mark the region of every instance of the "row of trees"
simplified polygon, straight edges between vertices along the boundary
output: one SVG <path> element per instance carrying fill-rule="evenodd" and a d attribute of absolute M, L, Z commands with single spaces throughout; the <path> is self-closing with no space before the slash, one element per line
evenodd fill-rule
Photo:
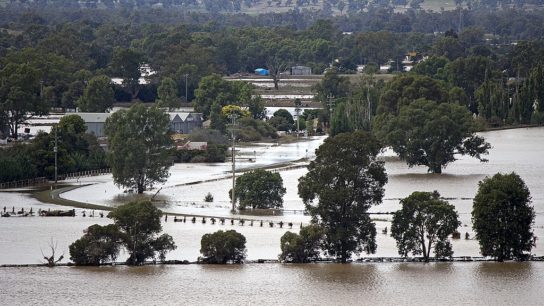
<path fill-rule="evenodd" d="M 499 261 L 511 259 L 523 260 L 528 258 L 536 240 L 531 228 L 536 214 L 530 204 L 530 193 L 520 177 L 513 173 L 508 175 L 498 174 L 480 182 L 472 213 L 476 237 L 479 241 L 482 255 L 493 257 Z M 136 201 L 118 207 L 107 216 L 115 221 L 107 226 L 93 225 L 86 230 L 84 235 L 70 246 L 71 260 L 77 265 L 97 265 L 114 262 L 123 248 L 128 254 L 127 265 L 140 265 L 149 259 L 165 261 L 166 253 L 177 248 L 171 236 L 167 234 L 159 235 L 162 229 L 160 218 L 163 213 L 148 201 Z M 351 256 L 363 252 L 374 253 L 376 249 L 375 238 L 376 234 L 375 225 L 369 218 L 363 201 L 354 202 L 340 200 L 341 204 L 333 207 L 329 201 L 319 199 L 311 212 L 313 224 L 302 228 L 298 234 L 287 231 L 280 239 L 281 253 L 279 257 L 281 261 L 302 263 L 318 260 L 322 253 L 335 257 L 337 261 L 344 263 L 350 260 Z M 392 237 L 396 240 L 399 254 L 404 257 L 422 255 L 426 262 L 430 259 L 432 249 L 436 258 L 449 258 L 454 254 L 448 237 L 454 233 L 460 224 L 454 206 L 441 199 L 439 193 L 415 192 L 401 201 L 402 208 L 394 214 L 391 227 Z M 200 252 L 204 256 L 198 260 L 205 263 L 242 263 L 246 256 L 245 237 L 233 230 L 202 235 Z M 362 184 L 352 186 L 353 192 L 360 194 L 359 198 L 371 199 L 370 193 L 377 191 Z M 334 190 L 341 193 L 346 187 L 329 185 L 321 195 L 329 194 Z M 363 169 L 373 165 L 365 164 Z M 370 182 L 377 177 L 369 177 Z"/>
<path fill-rule="evenodd" d="M 475 26 L 481 27 L 490 33 L 497 33 L 525 39 L 537 36 L 541 28 L 542 15 L 538 6 L 530 9 L 511 8 L 508 2 L 500 2 L 506 5 L 499 9 L 485 9 L 488 3 L 497 3 L 494 1 L 458 1 L 457 5 L 466 2 L 462 9 L 439 11 L 419 10 L 420 1 L 408 1 L 411 7 L 401 13 L 387 6 L 391 1 L 378 1 L 365 8 L 368 2 L 357 0 L 323 1 L 324 8 L 320 11 L 301 9 L 286 10 L 284 6 L 280 7 L 284 12 L 274 12 L 273 7 L 263 10 L 259 10 L 260 14 L 226 14 L 220 15 L 201 12 L 193 12 L 183 9 L 138 7 L 134 12 L 125 8 L 104 10 L 91 8 L 82 10 L 76 8 L 41 5 L 42 1 L 27 2 L 28 5 L 37 4 L 42 6 L 38 9 L 30 10 L 13 3 L 5 5 L 0 15 L 6 23 L 16 23 L 26 20 L 39 24 L 70 23 L 85 20 L 92 22 L 107 22 L 127 24 L 174 24 L 207 25 L 211 27 L 243 27 L 256 26 L 260 27 L 281 26 L 304 28 L 311 24 L 317 18 L 329 18 L 335 21 L 343 31 L 377 31 L 386 29 L 397 32 L 443 32 L 452 27 L 457 28 Z M 350 14 L 330 16 L 342 3 L 347 4 L 342 12 L 350 11 Z M 518 4 L 529 3 L 538 4 L 540 0 L 519 0 Z M 396 0 L 395 4 L 405 5 L 405 0 Z M 274 6 L 281 0 L 269 1 Z M 303 1 L 291 1 L 295 4 Z M 212 4 L 216 1 L 204 1 Z M 164 4 L 168 1 L 160 1 Z"/>
<path fill-rule="evenodd" d="M 505 77 L 516 77 L 521 64 L 519 77 L 526 77 L 525 68 L 536 66 L 539 56 L 517 56 L 523 52 L 533 55 L 541 54 L 542 47 L 537 44 L 501 45 L 500 49 L 486 43 L 484 33 L 493 32 L 481 27 L 468 27 L 456 34 L 452 32 L 447 37 L 435 36 L 432 31 L 413 30 L 400 34 L 383 26 L 368 32 L 357 29 L 350 35 L 343 35 L 341 26 L 329 20 L 320 20 L 310 23 L 302 30 L 286 27 L 264 28 L 224 28 L 220 27 L 150 24 L 140 25 L 136 23 L 121 25 L 105 22 L 78 22 L 54 26 L 36 18 L 22 18 L 0 34 L 0 54 L 4 56 L 0 64 L 5 76 L 18 76 L 3 81 L 5 89 L 0 91 L 6 101 L 2 112 L 12 118 L 16 117 L 15 111 L 22 114 L 41 114 L 50 107 L 73 108 L 77 106 L 84 110 L 101 111 L 111 106 L 112 101 L 130 101 L 135 98 L 148 102 L 159 100 L 164 106 L 176 105 L 182 97 L 191 100 L 202 77 L 215 73 L 226 74 L 238 72 L 251 72 L 258 67 L 265 67 L 272 71 L 295 64 L 311 66 L 314 72 L 322 72 L 333 60 L 341 71 L 353 72 L 357 64 L 383 64 L 392 59 L 399 63 L 409 51 L 436 56 L 445 56 L 451 61 L 464 56 L 488 56 L 497 64 L 492 70 L 501 71 L 507 70 Z M 147 62 L 156 73 L 146 77 L 148 84 L 142 84 L 139 80 L 142 75 L 140 65 Z M 106 80 L 115 76 L 122 80 L 122 85 L 114 86 Z M 471 73 L 459 74 L 452 69 L 450 75 L 462 79 Z M 19 94 L 9 92 L 9 88 L 18 88 Z M 464 65 L 483 72 L 480 66 Z M 467 92 L 469 97 L 474 97 L 474 92 Z"/>
<path fill-rule="evenodd" d="M 302 230 L 300 234 L 286 233 L 281 240 L 282 253 L 279 258 L 287 261 L 304 262 L 315 260 L 323 252 L 341 262 L 347 262 L 353 254 L 374 253 L 376 249 L 376 229 L 368 213 L 369 207 L 381 203 L 387 176 L 382 162 L 375 158 L 381 147 L 371 135 L 362 132 L 340 134 L 327 140 L 316 152 L 316 160 L 310 163 L 307 174 L 299 179 L 299 192 L 312 218 L 313 225 Z M 472 212 L 474 227 L 482 255 L 493 257 L 500 261 L 508 259 L 527 259 L 536 240 L 531 228 L 535 217 L 528 189 L 520 177 L 514 173 L 497 175 L 480 181 Z M 455 232 L 460 224 L 454 206 L 443 200 L 437 192 L 415 192 L 401 201 L 402 208 L 394 214 L 391 230 L 401 256 L 421 255 L 428 261 L 433 248 L 436 258 L 452 257 L 453 252 L 448 237 Z"/>
<path fill-rule="evenodd" d="M 169 234 L 160 234 L 162 230 L 161 219 L 162 211 L 158 209 L 148 200 L 131 202 L 120 206 L 109 213 L 107 217 L 113 219 L 113 224 L 103 226 L 96 224 L 89 227 L 84 231 L 84 235 L 69 246 L 71 260 L 77 265 L 92 266 L 115 262 L 121 250 L 127 251 L 128 257 L 126 261 L 127 265 L 143 265 L 148 259 L 165 261 L 167 253 L 178 248 Z M 246 256 L 245 237 L 233 230 L 229 230 L 203 235 L 201 243 L 202 262 L 224 264 L 228 262 L 241 263 Z"/>

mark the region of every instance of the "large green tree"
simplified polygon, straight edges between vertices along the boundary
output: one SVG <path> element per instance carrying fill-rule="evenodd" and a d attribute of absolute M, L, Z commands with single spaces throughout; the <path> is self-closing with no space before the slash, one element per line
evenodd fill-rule
<path fill-rule="evenodd" d="M 273 115 L 268 121 L 269 124 L 279 131 L 289 131 L 294 130 L 294 121 L 293 117 L 290 113 L 290 112 L 285 109 L 280 109 L 275 112 L 274 113 Z"/>
<path fill-rule="evenodd" d="M 170 109 L 173 109 L 180 106 L 180 101 L 177 95 L 178 88 L 176 83 L 173 79 L 166 77 L 161 82 L 158 88 L 158 98 L 157 103 L 159 107 L 166 107 Z"/>
<path fill-rule="evenodd" d="M 112 171 L 114 182 L 118 185 L 136 189 L 138 193 L 143 193 L 146 189 L 150 188 L 157 182 L 164 183 L 169 175 L 168 170 L 171 165 L 170 155 L 173 143 L 169 133 L 170 120 L 168 115 L 156 107 L 147 107 L 142 104 L 135 104 L 128 111 L 123 110 L 116 112 L 106 121 L 105 132 L 108 137 L 108 158 Z"/>
<path fill-rule="evenodd" d="M 478 190 L 474 200 L 472 214 L 473 227 L 480 245 L 481 255 L 494 257 L 499 261 L 510 259 L 521 260 L 527 258 L 535 244 L 536 238 L 533 232 L 532 227 L 535 217 L 534 209 L 531 205 L 531 198 L 529 190 L 520 176 L 515 173 L 505 174 L 498 173 L 479 182 Z"/>
<path fill-rule="evenodd" d="M 441 173 L 443 167 L 456 160 L 456 154 L 473 156 L 481 161 L 487 161 L 481 156 L 488 153 L 490 146 L 482 137 L 475 134 L 475 125 L 471 115 L 465 107 L 459 105 L 446 103 L 439 104 L 433 101 L 420 99 L 400 108 L 400 113 L 396 116 L 389 114 L 378 119 L 373 128 L 377 135 L 398 154 L 401 159 L 406 161 L 409 166 L 420 165 L 427 166 L 430 173 Z"/>
<path fill-rule="evenodd" d="M 254 209 L 257 208 L 265 209 L 272 208 L 281 208 L 283 205 L 283 197 L 287 191 L 283 186 L 283 181 L 279 173 L 275 173 L 262 169 L 258 169 L 247 172 L 236 178 L 235 191 L 235 197 L 239 204 L 239 209 L 245 209 L 249 207 Z M 232 197 L 232 190 L 229 191 L 229 196 Z"/>
<path fill-rule="evenodd" d="M 94 77 L 89 80 L 88 84 L 85 88 L 82 95 L 79 99 L 77 103 L 82 112 L 105 112 L 113 107 L 114 99 L 114 91 L 112 85 L 111 79 L 104 75 L 100 75 Z"/>
<path fill-rule="evenodd" d="M 38 77 L 38 71 L 27 64 L 20 64 L 8 63 L 0 72 L 0 111 L 4 120 L 9 127 L 9 131 L 12 137 L 17 139 L 19 126 L 35 115 L 47 114 L 48 107 L 40 96 L 40 83 Z"/>
<path fill-rule="evenodd" d="M 333 112 L 332 117 L 330 124 L 330 136 L 334 136 L 341 133 L 351 132 L 355 129 L 352 128 L 350 119 L 348 116 L 348 112 L 345 105 L 349 103 L 347 101 L 336 106 Z"/>
<path fill-rule="evenodd" d="M 111 63 L 111 67 L 112 71 L 115 76 L 123 79 L 122 83 L 129 91 L 132 95 L 133 100 L 137 96 L 140 88 L 139 81 L 141 75 L 140 66 L 143 61 L 143 55 L 135 49 L 117 47 L 119 48 L 114 49 L 113 56 Z"/>
<path fill-rule="evenodd" d="M 162 230 L 161 219 L 162 211 L 154 206 L 149 200 L 143 200 L 141 201 L 136 201 L 125 204 L 118 207 L 108 214 L 108 218 L 113 219 L 115 224 L 119 228 L 121 240 L 129 255 L 127 260 L 127 264 L 132 265 L 140 265 L 150 258 L 160 257 L 163 261 L 165 252 L 176 249 L 176 247 L 170 235 L 166 234 L 158 235 Z"/>
<path fill-rule="evenodd" d="M 391 227 L 392 237 L 396 240 L 398 251 L 401 256 L 406 257 L 410 252 L 415 255 L 422 254 L 426 262 L 429 260 L 431 250 L 434 246 L 434 252 L 436 257 L 450 257 L 453 253 L 450 242 L 448 240 L 448 236 L 455 232 L 459 225 L 458 216 L 454 206 L 445 201 L 440 199 L 440 194 L 436 191 L 432 193 L 428 192 L 414 192 L 409 196 L 401 200 L 402 208 L 394 213 Z"/>
<path fill-rule="evenodd" d="M 381 149 L 380 143 L 368 133 L 359 131 L 357 132 L 340 134 L 334 137 L 326 139 L 323 145 L 316 150 L 316 158 L 308 167 L 308 173 L 299 179 L 298 191 L 305 204 L 306 208 L 312 217 L 312 221 L 322 227 L 324 234 L 323 248 L 330 255 L 336 257 L 338 261 L 347 262 L 353 253 L 358 254 L 364 250 L 368 253 L 373 253 L 376 249 L 376 228 L 366 211 L 372 206 L 381 203 L 384 193 L 384 185 L 388 182 L 383 162 L 376 158 Z"/>
<path fill-rule="evenodd" d="M 113 224 L 102 226 L 95 224 L 86 229 L 83 236 L 69 246 L 70 258 L 76 265 L 90 265 L 97 266 L 105 263 L 108 261 L 115 261 L 121 249 L 121 234 L 117 225 Z"/>
<path fill-rule="evenodd" d="M 195 110 L 202 113 L 205 118 L 209 118 L 212 105 L 216 103 L 222 107 L 228 105 L 247 105 L 251 99 L 253 92 L 252 84 L 240 81 L 229 81 L 225 80 L 220 76 L 216 74 L 212 74 L 201 79 L 195 93 L 196 100 L 193 103 Z"/>
<path fill-rule="evenodd" d="M 414 74 L 404 74 L 396 77 L 386 85 L 380 98 L 377 112 L 380 113 L 398 114 L 401 107 L 409 104 L 418 99 L 422 98 L 443 103 L 448 101 L 448 90 L 446 84 L 440 80 L 436 80 L 427 76 L 422 76 Z"/>

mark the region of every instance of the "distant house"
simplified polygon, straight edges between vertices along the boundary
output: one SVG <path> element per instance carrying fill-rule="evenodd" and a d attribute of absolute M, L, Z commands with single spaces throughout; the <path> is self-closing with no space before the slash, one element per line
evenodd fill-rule
<path fill-rule="evenodd" d="M 202 117 L 200 113 L 178 112 L 169 112 L 170 122 L 170 130 L 176 133 L 188 134 L 195 128 L 202 128 Z M 104 126 L 106 121 L 113 113 L 70 113 L 69 115 L 75 114 L 81 117 L 87 126 L 86 133 L 93 134 L 97 137 L 105 137 L 104 130 Z"/>
<path fill-rule="evenodd" d="M 178 112 L 169 112 L 170 120 L 170 127 L 171 131 L 175 132 L 175 133 L 188 134 L 195 128 L 202 128 L 202 124 L 203 122 L 202 117 L 200 113 Z"/>
<path fill-rule="evenodd" d="M 390 68 L 391 70 L 391 65 L 389 64 L 385 65 L 380 65 L 380 71 L 381 73 L 385 73 L 389 72 Z"/>
<path fill-rule="evenodd" d="M 184 149 L 185 150 L 203 150 L 201 151 L 207 150 L 207 142 L 190 142 L 190 141 L 185 144 L 181 146 L 177 146 L 178 150 Z"/>
<path fill-rule="evenodd" d="M 105 137 L 104 131 L 104 127 L 106 120 L 113 114 L 109 113 L 70 113 L 66 115 L 77 115 L 81 117 L 85 123 L 86 127 L 87 127 L 86 132 L 94 135 L 97 137 Z"/>
<path fill-rule="evenodd" d="M 311 68 L 306 66 L 294 66 L 290 68 L 291 72 L 291 75 L 311 75 L 312 73 Z"/>

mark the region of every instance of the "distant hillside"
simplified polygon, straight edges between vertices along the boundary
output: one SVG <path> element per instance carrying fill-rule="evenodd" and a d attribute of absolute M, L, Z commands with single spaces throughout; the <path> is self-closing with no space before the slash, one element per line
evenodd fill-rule
<path fill-rule="evenodd" d="M 59 8 L 86 9 L 84 8 L 99 9 L 125 8 L 129 9 L 156 8 L 182 9 L 187 11 L 217 13 L 243 13 L 254 15 L 265 13 L 284 13 L 292 10 L 309 11 L 319 11 L 328 15 L 345 15 L 362 11 L 369 7 L 388 7 L 400 11 L 410 8 L 417 8 L 436 11 L 456 9 L 455 0 L 373 0 L 369 1 L 365 0 L 82 0 L 78 1 L 70 0 L 0 0 L 0 6 L 18 6 L 25 8 L 55 7 Z"/>

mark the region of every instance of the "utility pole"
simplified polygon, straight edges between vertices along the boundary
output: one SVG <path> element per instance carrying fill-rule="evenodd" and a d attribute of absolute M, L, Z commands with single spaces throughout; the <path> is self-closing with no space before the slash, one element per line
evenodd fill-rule
<path fill-rule="evenodd" d="M 367 92 L 366 96 L 368 104 L 368 118 L 369 128 L 369 132 L 371 129 L 371 102 L 369 96 L 369 92 L 370 88 L 367 88 Z"/>
<path fill-rule="evenodd" d="M 332 115 L 333 109 L 335 105 L 334 96 L 331 94 L 330 93 L 327 97 L 327 105 L 329 108 L 329 129 L 330 129 L 332 121 Z"/>
<path fill-rule="evenodd" d="M 295 99 L 295 108 L 297 127 L 297 140 L 299 137 L 299 120 L 301 108 L 300 107 L 302 103 L 301 103 L 300 99 Z"/>
<path fill-rule="evenodd" d="M 188 103 L 188 78 L 189 74 L 185 73 L 187 74 L 184 74 L 185 78 L 185 93 L 186 103 Z"/>
<path fill-rule="evenodd" d="M 57 159 L 58 149 L 58 137 L 57 132 L 58 128 L 58 124 L 54 126 L 55 130 L 55 136 L 54 155 L 55 164 L 54 171 L 54 178 L 55 180 L 54 187 L 56 190 L 57 182 L 58 167 L 57 163 L 58 157 Z"/>
<path fill-rule="evenodd" d="M 231 121 L 231 127 L 232 147 L 232 151 L 231 155 L 232 159 L 232 184 L 231 197 L 232 207 L 231 211 L 234 213 L 236 205 L 235 207 L 236 202 L 235 197 L 235 185 L 236 187 L 235 178 L 235 169 L 236 171 L 235 164 L 235 134 L 236 120 L 238 117 L 238 115 L 233 113 L 228 116 Z"/>

